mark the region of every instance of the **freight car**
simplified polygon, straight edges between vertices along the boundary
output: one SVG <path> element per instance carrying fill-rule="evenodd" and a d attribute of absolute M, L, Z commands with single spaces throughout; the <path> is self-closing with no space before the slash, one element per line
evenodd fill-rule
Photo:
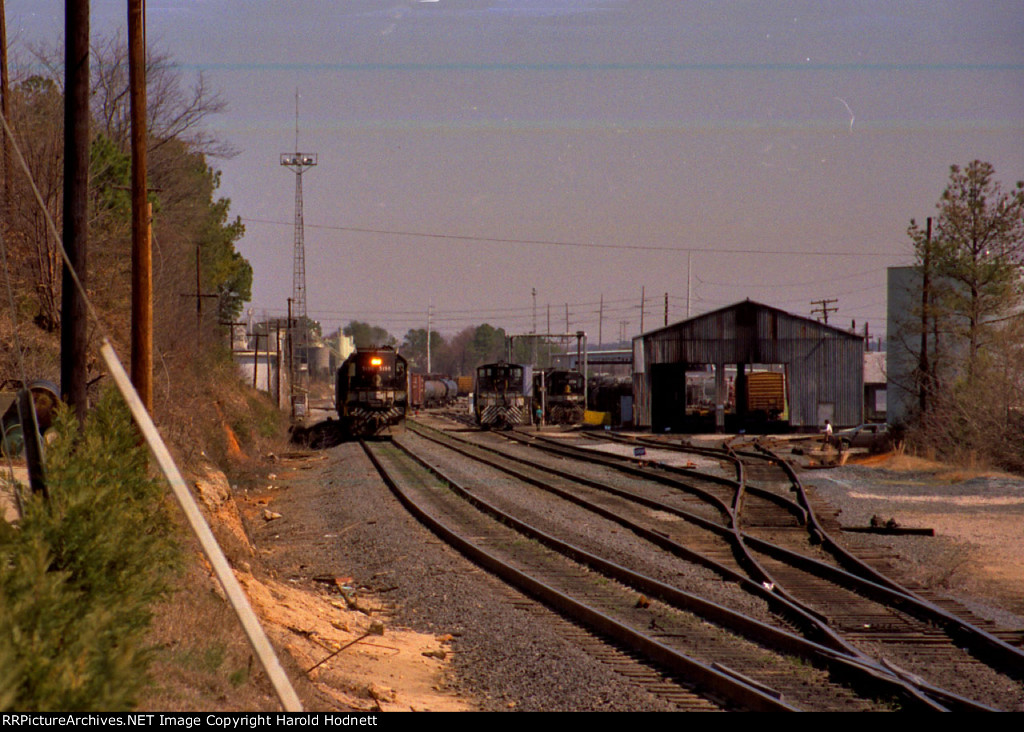
<path fill-rule="evenodd" d="M 507 429 L 519 424 L 530 423 L 531 392 L 532 390 L 531 367 L 503 362 L 481 365 L 476 371 L 476 382 L 474 396 L 474 414 L 476 423 L 485 428 L 503 428 Z"/>
<path fill-rule="evenodd" d="M 445 376 L 417 374 L 413 373 L 410 377 L 410 396 L 409 407 L 416 409 L 421 408 L 446 406 L 455 402 L 458 390 L 457 382 Z"/>
<path fill-rule="evenodd" d="M 758 416 L 770 420 L 788 419 L 788 413 L 786 399 L 785 375 L 781 372 L 763 371 L 756 371 L 746 375 L 747 385 L 747 409 L 749 414 Z"/>
<path fill-rule="evenodd" d="M 536 372 L 533 378 L 533 391 L 536 402 L 542 407 L 545 424 L 577 424 L 582 422 L 585 409 L 585 401 L 584 376 L 578 371 L 557 370 L 552 368 Z"/>
<path fill-rule="evenodd" d="M 391 347 L 378 348 L 360 348 L 347 359 L 337 371 L 336 384 L 336 407 L 343 431 L 351 437 L 370 437 L 386 430 L 392 431 L 403 425 L 408 405 L 409 382 L 406 359 L 395 352 Z"/>
<path fill-rule="evenodd" d="M 457 395 L 458 388 L 456 382 L 448 377 L 438 376 L 425 376 L 424 393 L 424 405 L 428 407 L 433 407 L 446 406 L 454 403 Z"/>

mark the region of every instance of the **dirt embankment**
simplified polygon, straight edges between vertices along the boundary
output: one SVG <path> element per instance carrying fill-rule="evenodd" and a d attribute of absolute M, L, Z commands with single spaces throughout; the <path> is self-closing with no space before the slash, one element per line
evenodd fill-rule
<path fill-rule="evenodd" d="M 467 701 L 444 691 L 451 658 L 446 639 L 391 626 L 386 609 L 378 600 L 361 596 L 341 568 L 310 580 L 299 568 L 274 561 L 273 550 L 252 544 L 245 525 L 290 524 L 280 500 L 309 475 L 303 470 L 323 457 L 295 455 L 280 459 L 265 472 L 255 469 L 251 488 L 233 491 L 224 474 L 211 468 L 195 484 L 214 532 L 230 556 L 238 577 L 275 647 L 289 654 L 290 675 L 301 674 L 318 693 L 303 700 L 311 708 L 377 711 L 458 711 L 472 708 Z"/>

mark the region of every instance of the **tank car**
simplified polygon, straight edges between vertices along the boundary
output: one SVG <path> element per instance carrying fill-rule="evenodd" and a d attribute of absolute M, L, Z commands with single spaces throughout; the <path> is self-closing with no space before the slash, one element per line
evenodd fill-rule
<path fill-rule="evenodd" d="M 508 429 L 519 424 L 529 423 L 531 401 L 530 396 L 532 384 L 529 374 L 530 368 L 522 365 L 499 362 L 480 366 L 476 369 L 476 380 L 474 398 L 474 413 L 476 423 L 485 428 L 501 428 Z"/>
<path fill-rule="evenodd" d="M 440 407 L 447 406 L 455 402 L 457 394 L 457 385 L 455 381 L 443 376 L 410 373 L 410 391 L 409 406 L 414 409 Z"/>
<path fill-rule="evenodd" d="M 454 402 L 457 394 L 457 384 L 452 380 L 443 376 L 428 376 L 425 382 L 424 389 L 424 402 L 426 407 L 435 407 L 446 406 Z"/>
<path fill-rule="evenodd" d="M 337 371 L 336 384 L 336 407 L 344 431 L 352 437 L 369 437 L 387 430 L 392 431 L 403 424 L 408 406 L 409 380 L 406 359 L 389 347 L 377 348 L 360 348 L 347 359 Z"/>
<path fill-rule="evenodd" d="M 543 409 L 544 419 L 547 424 L 577 424 L 583 421 L 585 406 L 584 376 L 579 372 L 566 370 L 546 369 L 533 375 L 533 391 L 535 400 Z"/>

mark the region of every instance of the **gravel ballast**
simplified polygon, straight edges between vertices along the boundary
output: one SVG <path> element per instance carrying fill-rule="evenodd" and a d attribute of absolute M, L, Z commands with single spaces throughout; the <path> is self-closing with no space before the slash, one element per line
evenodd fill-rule
<path fill-rule="evenodd" d="M 373 593 L 391 606 L 389 622 L 452 638 L 453 668 L 450 689 L 486 710 L 674 710 L 670 703 L 649 693 L 577 647 L 564 621 L 507 587 L 461 557 L 411 518 L 383 485 L 358 445 L 344 444 L 318 454 L 308 469 L 273 492 L 274 507 L 284 518 L 251 528 L 257 545 L 266 551 L 268 564 L 281 576 L 312 587 L 317 576 L 351 576 L 351 584 Z M 1007 629 L 1024 629 L 1024 604 L 1019 583 L 999 581 L 1020 566 L 1019 561 L 1004 573 L 985 564 L 1007 546 L 989 547 L 970 542 L 971 533 L 980 523 L 1017 535 L 1012 551 L 1020 552 L 1019 532 L 1024 512 L 1024 486 L 1013 478 L 978 478 L 954 484 L 928 473 L 898 473 L 853 465 L 826 471 L 802 472 L 803 481 L 840 510 L 840 520 L 844 526 L 866 526 L 873 516 L 896 519 L 902 526 L 935 525 L 937 537 L 885 536 L 842 533 L 841 539 L 848 545 L 892 553 L 898 579 L 957 600 L 977 614 Z"/>

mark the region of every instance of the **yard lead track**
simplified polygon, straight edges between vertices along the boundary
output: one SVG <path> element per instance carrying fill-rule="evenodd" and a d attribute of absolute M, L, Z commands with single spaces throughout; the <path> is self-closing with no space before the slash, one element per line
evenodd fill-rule
<path fill-rule="evenodd" d="M 842 645 L 849 653 L 871 659 L 888 656 L 892 660 L 880 662 L 895 674 L 911 681 L 950 708 L 968 709 L 985 707 L 969 701 L 971 696 L 980 692 L 988 704 L 1002 706 L 1020 697 L 1020 688 L 1016 681 L 1002 681 L 978 661 L 961 653 L 940 630 L 913 617 L 920 612 L 916 603 L 885 577 L 885 585 L 859 578 L 826 561 L 827 557 L 806 558 L 793 550 L 774 546 L 745 531 L 740 533 L 742 544 L 750 546 L 759 567 L 769 566 L 765 581 L 777 583 L 770 595 L 785 595 L 815 616 L 829 616 L 836 629 L 842 630 L 845 638 L 856 641 L 853 649 L 844 641 Z M 906 662 L 918 662 L 920 671 L 929 673 L 934 665 L 949 667 L 956 663 L 966 674 L 945 674 L 940 683 L 960 688 L 960 692 L 946 692 L 919 679 L 920 674 L 904 672 L 898 665 Z M 627 470 L 645 477 L 672 482 L 654 471 L 625 466 Z M 556 452 L 563 455 L 579 453 L 560 444 Z M 533 433 L 512 435 L 516 440 L 535 440 Z M 791 521 L 785 532 L 799 537 L 806 530 L 792 531 Z M 592 451 L 584 451 L 583 460 L 597 459 Z M 792 513 L 792 508 L 780 509 L 780 517 Z M 603 461 L 615 463 L 614 459 L 604 456 Z M 918 612 L 907 613 L 907 606 Z M 742 524 L 742 516 L 734 523 Z M 742 475 L 742 465 L 736 469 Z"/>
<path fill-rule="evenodd" d="M 960 646 L 966 648 L 990 665 L 1019 681 L 1024 680 L 1024 652 L 971 620 L 961 617 L 893 580 L 867 562 L 848 551 L 833 537 L 831 532 L 839 529 L 838 522 L 821 520 L 812 508 L 809 496 L 792 466 L 759 440 L 746 445 L 747 449 L 735 449 L 735 443 L 727 444 L 723 450 L 668 444 L 653 438 L 636 438 L 635 442 L 649 446 L 706 455 L 720 454 L 736 462 L 738 475 L 750 464 L 774 468 L 779 475 L 776 479 L 788 486 L 786 491 L 796 494 L 800 506 L 806 510 L 808 534 L 812 541 L 822 547 L 839 567 L 896 593 L 892 600 L 899 609 L 945 633 Z"/>

